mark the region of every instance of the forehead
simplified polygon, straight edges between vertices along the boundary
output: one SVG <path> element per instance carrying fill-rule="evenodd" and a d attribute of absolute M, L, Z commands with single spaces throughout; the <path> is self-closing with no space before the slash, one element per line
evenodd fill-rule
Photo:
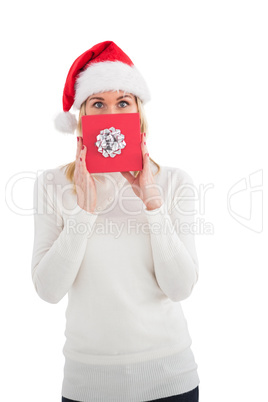
<path fill-rule="evenodd" d="M 129 97 L 133 99 L 136 97 L 132 94 L 126 91 L 120 90 L 115 90 L 117 91 L 112 91 L 102 92 L 96 93 L 88 97 L 90 98 L 87 99 L 96 98 L 103 98 L 101 99 L 108 98 L 115 98 L 117 99 L 119 97 Z"/>

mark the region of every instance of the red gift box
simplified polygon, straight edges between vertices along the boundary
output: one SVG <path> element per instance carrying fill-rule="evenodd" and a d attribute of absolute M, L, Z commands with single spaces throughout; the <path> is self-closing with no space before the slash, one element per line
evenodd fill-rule
<path fill-rule="evenodd" d="M 91 173 L 113 172 L 134 171 L 138 171 L 143 169 L 143 164 L 141 146 L 140 117 L 139 113 L 121 113 L 119 114 L 106 114 L 82 116 L 82 122 L 83 144 L 87 147 L 86 162 L 87 170 Z"/>

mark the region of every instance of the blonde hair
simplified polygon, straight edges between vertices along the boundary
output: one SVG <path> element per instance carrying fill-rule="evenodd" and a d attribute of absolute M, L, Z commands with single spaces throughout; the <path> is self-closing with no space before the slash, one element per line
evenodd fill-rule
<path fill-rule="evenodd" d="M 144 107 L 141 100 L 137 97 L 135 95 L 136 105 L 137 103 L 138 112 L 140 115 L 140 125 L 141 133 L 146 133 L 146 137 L 148 138 L 148 125 L 147 120 L 145 114 Z M 61 169 L 66 168 L 65 171 L 66 176 L 69 181 L 73 183 L 73 193 L 77 194 L 76 193 L 76 187 L 74 181 L 74 176 L 75 164 L 76 160 L 67 164 L 60 166 Z M 82 104 L 80 108 L 77 129 L 78 135 L 76 136 L 81 136 L 82 138 L 82 127 L 81 118 L 86 115 L 86 99 Z M 160 166 L 150 157 L 149 158 L 154 164 L 157 168 L 157 170 L 156 174 L 158 174 L 160 170 Z M 92 172 L 92 176 L 95 180 L 99 181 L 97 177 Z M 134 171 L 134 175 L 136 178 L 139 173 L 139 171 Z"/>

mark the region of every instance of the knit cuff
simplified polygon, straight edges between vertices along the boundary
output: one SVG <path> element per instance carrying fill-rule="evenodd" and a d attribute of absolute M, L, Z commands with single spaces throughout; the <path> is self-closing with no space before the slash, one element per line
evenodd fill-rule
<path fill-rule="evenodd" d="M 179 237 L 176 229 L 176 225 L 173 224 L 171 217 L 167 210 L 167 205 L 165 201 L 160 207 L 154 210 L 144 210 L 148 221 L 154 255 L 162 261 L 172 258 L 180 253 L 183 243 Z"/>
<path fill-rule="evenodd" d="M 74 212 L 71 216 L 75 219 L 77 223 L 83 222 L 87 223 L 88 222 L 94 222 L 96 219 L 99 213 L 98 212 L 94 212 L 92 213 L 87 211 L 83 209 L 76 203 L 74 210 Z"/>
<path fill-rule="evenodd" d="M 92 233 L 94 224 L 97 218 L 98 213 L 91 213 L 86 211 L 76 204 L 74 210 L 64 218 L 64 229 L 59 237 L 58 242 L 58 251 L 63 257 L 73 261 L 80 257 L 81 250 L 85 250 L 85 245 L 90 237 Z"/>
<path fill-rule="evenodd" d="M 144 209 L 145 214 L 148 216 L 152 216 L 156 215 L 160 213 L 160 214 L 164 214 L 166 210 L 166 204 L 164 201 L 163 204 L 158 208 L 152 210 Z"/>

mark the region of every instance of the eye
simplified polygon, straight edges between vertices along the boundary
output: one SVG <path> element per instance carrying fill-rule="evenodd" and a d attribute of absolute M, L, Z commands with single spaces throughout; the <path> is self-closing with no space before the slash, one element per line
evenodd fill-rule
<path fill-rule="evenodd" d="M 129 105 L 129 103 L 125 101 L 121 101 L 120 100 L 119 105 L 123 103 L 126 103 L 124 104 Z M 127 106 L 122 106 L 125 107 Z"/>
<path fill-rule="evenodd" d="M 97 105 L 98 104 L 102 105 L 102 102 L 95 102 L 93 106 Z M 101 107 L 96 107 L 99 108 Z"/>

